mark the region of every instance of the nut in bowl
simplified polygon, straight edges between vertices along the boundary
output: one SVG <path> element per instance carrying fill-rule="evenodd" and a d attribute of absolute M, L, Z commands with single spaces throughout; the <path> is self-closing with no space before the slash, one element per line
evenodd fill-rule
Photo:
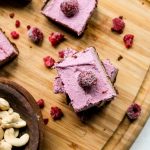
<path fill-rule="evenodd" d="M 7 150 L 41 150 L 43 135 L 43 121 L 41 113 L 39 108 L 36 103 L 34 99 L 24 88 L 13 82 L 5 79 L 0 79 L 0 149 Z"/>

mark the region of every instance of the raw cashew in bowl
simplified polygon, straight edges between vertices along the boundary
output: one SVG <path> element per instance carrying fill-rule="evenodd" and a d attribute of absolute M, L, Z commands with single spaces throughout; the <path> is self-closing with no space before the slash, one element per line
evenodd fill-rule
<path fill-rule="evenodd" d="M 0 127 L 0 142 L 3 138 L 4 134 L 4 132 L 1 126 Z"/>
<path fill-rule="evenodd" d="M 4 141 L 6 140 L 2 140 L 1 142 L 0 140 L 0 150 L 12 150 L 12 145 L 6 142 Z"/>
<path fill-rule="evenodd" d="M 5 141 L 13 146 L 19 147 L 23 146 L 28 143 L 29 139 L 29 135 L 26 133 L 19 138 L 16 138 L 15 136 L 15 132 L 13 128 L 9 128 L 11 129 L 6 129 L 4 135 L 4 137 Z"/>
<path fill-rule="evenodd" d="M 10 107 L 9 103 L 4 99 L 2 98 L 0 98 L 0 110 L 1 110 L 5 111 L 9 109 Z"/>

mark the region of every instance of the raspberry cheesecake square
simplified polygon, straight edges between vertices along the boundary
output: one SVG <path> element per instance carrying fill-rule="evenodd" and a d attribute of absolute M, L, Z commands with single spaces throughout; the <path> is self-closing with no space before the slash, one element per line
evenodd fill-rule
<path fill-rule="evenodd" d="M 7 38 L 5 34 L 2 30 L 1 28 L 0 30 L 0 67 L 6 63 L 10 61 L 16 57 L 18 56 L 19 52 L 15 44 L 10 42 L 8 38 Z"/>
<path fill-rule="evenodd" d="M 107 74 L 106 73 L 101 61 L 100 60 L 96 51 L 94 47 L 90 47 L 85 50 L 81 52 L 75 53 L 72 57 L 68 57 L 63 60 L 63 61 L 56 64 L 56 68 L 58 72 L 58 74 L 61 79 L 62 80 L 65 91 L 68 95 L 71 101 L 71 104 L 76 112 L 78 112 L 86 110 L 94 106 L 97 106 L 103 102 L 107 101 L 114 98 L 116 96 L 116 92 Z"/>
<path fill-rule="evenodd" d="M 97 0 L 60 0 L 48 0 L 45 4 L 42 9 L 42 14 L 54 21 L 68 28 L 73 31 L 79 36 L 83 33 L 86 27 L 88 21 L 92 15 L 97 5 Z"/>

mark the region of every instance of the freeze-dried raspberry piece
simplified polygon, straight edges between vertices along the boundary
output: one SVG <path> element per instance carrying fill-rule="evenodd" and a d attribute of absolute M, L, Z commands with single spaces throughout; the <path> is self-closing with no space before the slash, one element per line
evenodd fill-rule
<path fill-rule="evenodd" d="M 84 88 L 94 86 L 92 85 L 96 85 L 97 81 L 97 79 L 95 75 L 95 74 L 90 71 L 83 71 L 79 74 L 78 79 L 79 85 Z"/>
<path fill-rule="evenodd" d="M 16 28 L 19 28 L 21 23 L 20 22 L 19 20 L 16 20 L 15 24 Z"/>
<path fill-rule="evenodd" d="M 50 114 L 54 121 L 55 120 L 59 120 L 63 117 L 63 113 L 61 109 L 57 107 L 51 107 L 51 109 Z"/>
<path fill-rule="evenodd" d="M 112 21 L 113 25 L 111 29 L 111 30 L 116 32 L 120 34 L 122 33 L 125 27 L 125 22 L 124 24 L 123 18 L 119 18 L 121 17 L 117 18 L 114 18 Z"/>
<path fill-rule="evenodd" d="M 79 5 L 77 0 L 64 0 L 61 4 L 60 6 L 61 10 L 65 15 L 67 17 L 73 17 L 79 10 Z"/>
<path fill-rule="evenodd" d="M 48 118 L 44 118 L 43 121 L 45 125 L 47 125 L 49 120 Z"/>
<path fill-rule="evenodd" d="M 128 108 L 127 113 L 126 113 L 128 118 L 132 121 L 138 118 L 141 113 L 141 106 L 135 103 L 133 104 Z"/>
<path fill-rule="evenodd" d="M 123 40 L 125 44 L 126 48 L 131 48 L 133 44 L 134 36 L 135 35 L 130 34 L 126 34 L 123 39 Z"/>
<path fill-rule="evenodd" d="M 15 31 L 12 31 L 11 33 L 11 37 L 14 39 L 18 39 L 19 38 L 19 34 Z"/>
<path fill-rule="evenodd" d="M 59 51 L 58 54 L 60 58 L 64 58 L 64 51 L 62 50 L 63 51 Z"/>
<path fill-rule="evenodd" d="M 50 34 L 52 35 L 49 36 L 49 41 L 51 42 L 52 46 L 57 46 L 60 42 L 64 40 L 64 35 L 58 32 L 54 32 Z"/>
<path fill-rule="evenodd" d="M 44 108 L 44 106 L 45 104 L 43 99 L 39 99 L 37 102 L 37 103 L 40 108 Z"/>
<path fill-rule="evenodd" d="M 51 68 L 53 65 L 54 67 L 55 61 L 51 56 L 47 56 L 43 58 L 44 63 L 46 67 Z"/>
<path fill-rule="evenodd" d="M 42 42 L 44 37 L 44 36 L 40 29 L 36 27 L 33 27 L 28 30 L 28 35 L 31 40 L 35 43 L 38 44 Z"/>

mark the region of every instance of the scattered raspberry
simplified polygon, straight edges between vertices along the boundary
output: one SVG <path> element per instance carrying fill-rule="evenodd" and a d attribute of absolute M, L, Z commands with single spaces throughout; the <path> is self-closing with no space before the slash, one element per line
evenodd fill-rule
<path fill-rule="evenodd" d="M 49 121 L 49 119 L 48 118 L 44 118 L 43 121 L 45 125 L 47 125 Z"/>
<path fill-rule="evenodd" d="M 116 32 L 120 34 L 122 33 L 125 27 L 125 24 L 122 17 L 118 17 L 120 18 L 115 18 L 112 20 L 113 24 L 113 28 L 112 26 L 111 30 Z"/>
<path fill-rule="evenodd" d="M 15 24 L 16 28 L 19 28 L 20 26 L 20 21 L 18 20 L 16 20 Z"/>
<path fill-rule="evenodd" d="M 64 58 L 64 51 L 62 50 L 63 51 L 59 51 L 58 54 L 60 58 Z"/>
<path fill-rule="evenodd" d="M 64 35 L 60 33 L 56 32 L 55 32 L 51 33 L 51 35 L 49 37 L 49 41 L 51 42 L 52 46 L 57 46 L 60 42 L 64 40 Z"/>
<path fill-rule="evenodd" d="M 42 42 L 44 37 L 44 36 L 40 29 L 36 27 L 33 27 L 28 30 L 28 35 L 31 40 L 35 43 L 38 44 Z"/>
<path fill-rule="evenodd" d="M 57 107 L 51 107 L 51 109 L 50 114 L 54 121 L 55 120 L 59 120 L 63 117 L 63 113 L 61 109 Z"/>
<path fill-rule="evenodd" d="M 126 48 L 131 48 L 133 44 L 134 36 L 135 35 L 130 34 L 126 34 L 123 39 L 123 40 L 125 44 Z"/>
<path fill-rule="evenodd" d="M 31 26 L 29 25 L 27 25 L 27 30 L 30 30 Z"/>
<path fill-rule="evenodd" d="M 96 74 L 94 74 L 90 71 L 83 71 L 79 74 L 78 79 L 79 85 L 84 88 L 89 87 L 93 86 L 91 85 L 96 85 L 97 81 L 97 79 L 95 75 Z"/>
<path fill-rule="evenodd" d="M 9 14 L 10 18 L 14 18 L 15 14 L 13 13 L 11 13 Z"/>
<path fill-rule="evenodd" d="M 52 57 L 48 56 L 47 56 L 43 58 L 44 63 L 47 68 L 51 68 L 53 65 L 54 67 L 55 61 Z"/>
<path fill-rule="evenodd" d="M 43 99 L 39 99 L 37 102 L 37 104 L 40 108 L 44 108 L 44 106 L 45 104 Z"/>
<path fill-rule="evenodd" d="M 137 119 L 141 113 L 141 106 L 135 103 L 133 104 L 128 108 L 127 113 L 127 117 L 132 121 Z"/>
<path fill-rule="evenodd" d="M 73 17 L 79 10 L 79 5 L 77 0 L 65 0 L 65 1 L 61 3 L 60 7 L 62 12 L 64 13 L 66 17 Z"/>
<path fill-rule="evenodd" d="M 19 38 L 19 34 L 15 31 L 12 31 L 11 33 L 11 37 L 14 39 L 18 39 Z"/>

